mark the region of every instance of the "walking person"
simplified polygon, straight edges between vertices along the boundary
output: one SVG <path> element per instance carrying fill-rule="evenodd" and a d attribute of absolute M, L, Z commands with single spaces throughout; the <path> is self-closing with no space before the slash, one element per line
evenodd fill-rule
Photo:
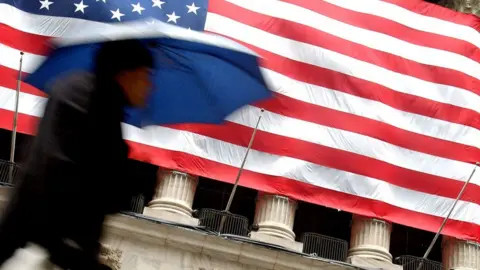
<path fill-rule="evenodd" d="M 33 244 L 45 250 L 51 263 L 58 268 L 76 270 L 107 269 L 99 263 L 98 256 L 103 223 L 106 216 L 128 208 L 132 196 L 143 193 L 147 201 L 151 198 L 156 185 L 155 181 L 148 182 L 134 176 L 128 168 L 128 147 L 122 136 L 121 123 L 124 119 L 124 110 L 126 106 L 139 107 L 144 106 L 152 85 L 151 76 L 154 60 L 148 48 L 138 40 L 106 42 L 102 44 L 96 55 L 93 72 L 77 72 L 61 75 L 61 79 L 50 82 L 50 95 L 27 161 L 22 168 L 18 184 L 1 219 L 0 226 L 0 268 L 14 253 L 17 249 Z"/>

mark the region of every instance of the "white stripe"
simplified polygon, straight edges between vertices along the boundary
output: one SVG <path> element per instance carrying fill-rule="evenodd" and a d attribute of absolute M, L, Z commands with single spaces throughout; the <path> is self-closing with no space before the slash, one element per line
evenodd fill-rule
<path fill-rule="evenodd" d="M 0 3 L 0 23 L 8 25 L 11 27 L 24 32 L 39 35 L 53 37 L 59 37 L 71 32 L 81 31 L 84 29 L 94 29 L 97 27 L 101 27 L 104 23 L 72 18 L 47 16 L 28 13 L 7 4 Z"/>
<path fill-rule="evenodd" d="M 69 46 L 89 43 L 102 42 L 112 40 L 135 39 L 158 38 L 164 38 L 175 39 L 205 44 L 212 46 L 234 50 L 249 54 L 256 55 L 256 53 L 242 45 L 224 37 L 210 33 L 189 30 L 185 28 L 169 24 L 153 19 L 141 20 L 123 23 L 101 24 L 97 27 L 93 29 L 82 28 L 81 30 L 65 34 L 64 36 L 53 39 L 52 42 L 59 46 Z"/>
<path fill-rule="evenodd" d="M 403 148 L 380 140 L 356 133 L 324 126 L 301 120 L 280 115 L 269 111 L 265 111 L 258 129 L 264 131 L 274 134 L 305 141 L 324 146 L 365 156 L 392 164 L 403 168 L 451 179 L 465 181 L 468 177 L 471 164 L 435 156 Z M 230 121 L 242 125 L 254 128 L 258 117 L 258 108 L 247 106 L 243 109 L 239 110 L 227 118 Z M 473 178 L 471 183 L 480 184 L 480 174 Z"/>
<path fill-rule="evenodd" d="M 355 43 L 361 44 L 374 49 L 396 55 L 400 57 L 424 64 L 456 70 L 476 78 L 480 80 L 480 63 L 462 55 L 442 50 L 426 47 L 416 45 L 388 35 L 350 25 L 333 19 L 310 10 L 285 2 L 274 0 L 266 0 L 262 1 L 252 0 L 226 0 L 239 6 L 252 11 L 302 24 Z"/>
<path fill-rule="evenodd" d="M 252 149 L 244 169 L 264 174 L 283 177 L 315 185 L 320 187 L 361 197 L 381 201 L 405 209 L 430 215 L 445 217 L 454 199 L 424 193 L 396 186 L 380 180 L 325 167 L 293 158 L 274 155 L 258 151 Z M 127 125 L 123 125 L 125 139 L 159 148 L 182 152 L 231 166 L 239 167 L 243 158 L 246 148 L 211 138 L 189 132 L 176 130 L 160 126 L 152 127 L 143 130 Z M 480 225 L 480 216 L 476 215 L 480 210 L 480 206 L 472 202 L 459 201 L 456 210 L 452 215 L 452 219 Z M 41 109 L 37 106 L 43 106 L 46 99 L 44 98 L 22 93 L 20 102 L 21 106 L 20 112 L 37 116 Z M 0 89 L 0 108 L 13 110 L 14 90 Z M 465 173 L 469 174 L 472 168 L 471 165 Z M 38 107 L 33 111 L 26 108 Z"/>
<path fill-rule="evenodd" d="M 271 90 L 292 98 L 316 105 L 328 108 L 333 110 L 340 111 L 382 122 L 401 129 L 443 140 L 449 141 L 472 146 L 480 148 L 480 130 L 471 127 L 445 121 L 420 115 L 398 110 L 380 102 L 351 95 L 343 92 L 322 87 L 298 81 L 281 74 L 268 69 L 262 68 L 262 72 Z"/>
<path fill-rule="evenodd" d="M 4 66 L 14 70 L 19 70 L 20 51 L 16 49 L 7 46 L 0 43 L 0 66 Z M 39 64 L 45 60 L 45 57 L 35 54 L 28 53 L 24 53 L 23 59 L 22 70 L 24 72 L 31 73 L 37 68 Z"/>
<path fill-rule="evenodd" d="M 206 30 L 228 36 L 290 59 L 306 63 L 335 71 L 386 86 L 392 90 L 417 96 L 443 103 L 448 103 L 479 112 L 480 96 L 466 90 L 451 86 L 432 83 L 409 76 L 391 71 L 366 62 L 361 61 L 338 53 L 308 44 L 284 38 L 238 22 L 228 18 L 212 13 L 207 13 Z"/>
<path fill-rule="evenodd" d="M 337 6 L 359 12 L 370 14 L 392 20 L 414 29 L 454 38 L 468 42 L 480 48 L 480 36 L 477 30 L 471 27 L 464 25 L 462 25 L 436 18 L 419 14 L 408 10 L 402 7 L 386 2 L 378 0 L 364 0 L 360 1 L 354 0 L 322 0 Z M 478 26 L 479 21 L 477 17 L 476 23 Z M 459 13 L 457 15 L 466 16 Z"/>
<path fill-rule="evenodd" d="M 271 112 L 265 111 L 263 115 L 263 119 L 259 126 L 259 130 L 321 145 L 336 149 L 358 154 L 387 162 L 398 166 L 404 168 L 452 179 L 457 180 L 465 181 L 469 174 L 470 164 L 434 156 L 399 147 L 370 137 L 355 133 L 319 125 L 293 118 L 287 117 Z M 258 116 L 259 108 L 248 106 L 228 117 L 229 121 L 242 125 L 254 128 Z M 20 112 L 37 116 L 42 114 L 43 108 L 38 104 L 43 104 L 45 97 L 36 97 L 29 94 L 22 93 Z M 4 109 L 13 109 L 13 104 L 15 91 L 5 88 L 0 88 L 1 97 L 6 101 L 0 100 L 2 106 L 11 106 Z M 476 184 L 480 184 L 480 176 L 472 178 L 472 183 Z M 24 98 L 25 94 L 28 98 Z"/>
<path fill-rule="evenodd" d="M 41 117 L 43 114 L 47 99 L 46 98 L 26 93 L 20 92 L 18 111 L 19 113 L 33 116 L 37 117 Z M 3 87 L 0 87 L 0 108 L 5 110 L 14 111 L 15 109 L 15 105 L 16 91 L 14 90 Z"/>

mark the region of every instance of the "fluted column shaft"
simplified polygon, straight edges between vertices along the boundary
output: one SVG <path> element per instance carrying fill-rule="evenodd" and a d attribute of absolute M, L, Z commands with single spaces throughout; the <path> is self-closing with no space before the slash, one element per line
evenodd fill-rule
<path fill-rule="evenodd" d="M 148 207 L 155 210 L 161 210 L 175 213 L 191 217 L 192 213 L 192 206 L 198 181 L 197 177 L 185 173 L 174 171 L 159 170 L 158 173 L 159 181 L 154 198 L 151 202 L 148 203 Z"/>
<path fill-rule="evenodd" d="M 474 242 L 461 240 L 451 237 L 444 236 L 442 240 L 442 257 L 444 269 L 448 270 L 453 269 L 459 270 L 460 269 L 465 270 L 467 269 L 476 270 L 480 269 L 480 244 Z"/>
<path fill-rule="evenodd" d="M 392 256 L 389 252 L 391 232 L 391 224 L 385 221 L 354 215 L 353 219 L 350 244 L 349 257 L 357 256 L 365 258 L 369 258 L 392 263 Z"/>
<path fill-rule="evenodd" d="M 295 214 L 297 207 L 297 202 L 284 196 L 275 195 L 263 193 L 258 193 L 254 223 L 258 228 L 258 233 L 269 235 L 293 241 L 295 240 L 295 236 L 293 229 Z"/>

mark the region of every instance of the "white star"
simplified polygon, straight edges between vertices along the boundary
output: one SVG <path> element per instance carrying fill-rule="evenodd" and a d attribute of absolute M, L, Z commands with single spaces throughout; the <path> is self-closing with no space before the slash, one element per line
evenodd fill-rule
<path fill-rule="evenodd" d="M 175 24 L 177 23 L 177 19 L 181 18 L 179 17 L 181 16 L 177 16 L 174 11 L 173 13 L 172 11 L 172 14 L 167 14 L 168 18 L 167 22 L 170 22 L 171 21 L 175 23 Z"/>
<path fill-rule="evenodd" d="M 200 9 L 200 7 L 196 7 L 195 4 L 196 3 L 192 3 L 190 6 L 188 5 L 185 6 L 188 8 L 188 12 L 186 13 L 193 13 L 197 15 L 198 15 L 197 12 L 198 9 Z"/>
<path fill-rule="evenodd" d="M 133 8 L 132 12 L 138 12 L 141 16 L 141 12 L 144 10 L 146 9 L 142 7 L 141 8 L 139 1 L 136 5 L 132 4 L 131 4 Z"/>
<path fill-rule="evenodd" d="M 76 4 L 78 3 L 74 3 L 74 4 L 76 7 L 75 12 L 80 11 L 81 11 L 83 14 L 85 10 L 84 9 L 88 7 L 88 5 L 84 5 L 83 0 L 81 0 L 80 3 Z"/>
<path fill-rule="evenodd" d="M 96 2 L 102 1 L 102 2 L 106 3 L 106 0 L 96 0 Z"/>
<path fill-rule="evenodd" d="M 162 4 L 166 3 L 160 0 L 152 0 L 153 4 L 152 7 L 159 7 L 160 9 L 162 8 Z"/>
<path fill-rule="evenodd" d="M 125 15 L 121 13 L 117 7 L 117 10 L 115 11 L 111 10 L 111 11 L 113 15 L 111 18 L 112 19 L 118 19 L 116 20 L 121 21 L 121 17 Z"/>
<path fill-rule="evenodd" d="M 38 1 L 42 4 L 41 5 L 40 9 L 46 8 L 45 9 L 49 10 L 49 6 L 54 3 L 47 0 L 40 1 L 42 0 Z"/>

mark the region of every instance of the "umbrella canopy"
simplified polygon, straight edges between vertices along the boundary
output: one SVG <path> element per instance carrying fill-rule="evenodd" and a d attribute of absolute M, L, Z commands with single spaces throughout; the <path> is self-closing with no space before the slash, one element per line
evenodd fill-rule
<path fill-rule="evenodd" d="M 74 31 L 72 35 L 52 39 L 53 50 L 45 61 L 31 74 L 26 78 L 26 82 L 48 93 L 47 85 L 66 72 L 85 71 L 93 71 L 95 53 L 103 42 L 115 40 L 134 39 L 142 41 L 151 49 L 154 56 L 156 69 L 153 75 L 154 88 L 144 109 L 126 108 L 126 122 L 137 126 L 188 123 L 221 123 L 228 115 L 245 105 L 269 98 L 272 94 L 265 83 L 258 65 L 258 57 L 254 52 L 239 44 L 217 35 L 193 31 L 156 21 L 149 20 L 126 23 L 109 24 L 93 29 Z"/>

